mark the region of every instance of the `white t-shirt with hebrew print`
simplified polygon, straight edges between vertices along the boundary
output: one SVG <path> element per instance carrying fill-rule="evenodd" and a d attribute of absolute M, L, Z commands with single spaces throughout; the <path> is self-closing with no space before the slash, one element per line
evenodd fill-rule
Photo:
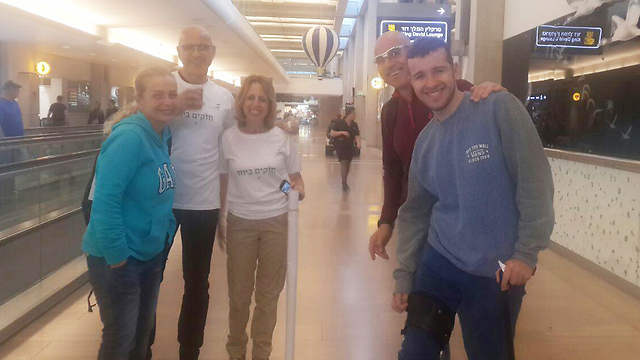
<path fill-rule="evenodd" d="M 185 82 L 178 73 L 174 72 L 174 76 L 177 82 L 179 92 L 189 89 L 202 89 L 204 106 L 198 110 L 187 110 L 170 123 L 172 135 L 171 160 L 177 175 L 175 198 L 173 208 L 187 210 L 211 210 L 220 208 L 219 185 L 219 143 L 222 132 L 236 123 L 234 116 L 234 105 L 235 101 L 231 93 L 226 89 L 209 80 L 205 84 L 195 85 Z"/>
<path fill-rule="evenodd" d="M 286 196 L 279 188 L 282 180 L 289 180 L 289 174 L 295 174 L 301 172 L 301 162 L 297 150 L 295 136 L 286 134 L 282 129 L 275 127 L 267 132 L 259 134 L 244 134 L 237 125 L 223 132 L 221 143 L 221 172 L 229 174 L 229 183 L 227 196 L 229 212 L 241 218 L 254 220 L 271 218 L 288 212 L 288 202 Z"/>

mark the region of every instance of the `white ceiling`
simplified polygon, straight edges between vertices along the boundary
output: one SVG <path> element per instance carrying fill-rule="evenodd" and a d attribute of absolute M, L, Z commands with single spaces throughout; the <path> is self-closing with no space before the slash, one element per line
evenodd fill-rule
<path fill-rule="evenodd" d="M 144 66 L 161 60 L 121 45 L 114 46 L 106 41 L 110 33 L 118 32 L 127 45 L 140 48 L 144 51 L 148 46 L 163 53 L 163 58 L 172 61 L 180 31 L 184 26 L 196 24 L 205 27 L 212 35 L 217 51 L 212 67 L 215 77 L 227 81 L 252 74 L 258 74 L 278 78 L 276 72 L 264 61 L 199 0 L 136 0 L 55 0 L 0 0 L 0 41 L 21 43 L 36 46 L 41 50 L 65 56 L 96 62 L 108 63 L 114 59 L 120 62 Z M 33 13 L 55 19 L 48 20 Z"/>

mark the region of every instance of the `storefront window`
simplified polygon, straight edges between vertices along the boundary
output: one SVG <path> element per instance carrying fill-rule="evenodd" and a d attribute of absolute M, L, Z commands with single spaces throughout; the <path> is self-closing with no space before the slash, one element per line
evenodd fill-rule
<path fill-rule="evenodd" d="M 611 1 L 590 11 L 573 14 L 539 26 L 505 41 L 503 78 L 506 86 L 524 102 L 546 147 L 639 160 L 640 150 L 640 0 Z"/>

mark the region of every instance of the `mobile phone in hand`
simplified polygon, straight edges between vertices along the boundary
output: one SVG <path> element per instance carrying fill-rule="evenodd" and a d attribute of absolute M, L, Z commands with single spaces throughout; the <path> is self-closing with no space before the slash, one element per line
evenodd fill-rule
<path fill-rule="evenodd" d="M 290 183 L 286 180 L 283 180 L 280 185 L 279 187 L 282 192 L 288 195 L 292 187 Z"/>

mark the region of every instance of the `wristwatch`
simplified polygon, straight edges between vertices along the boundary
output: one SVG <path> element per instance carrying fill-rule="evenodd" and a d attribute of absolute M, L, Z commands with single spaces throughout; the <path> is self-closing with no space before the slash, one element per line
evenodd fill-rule
<path fill-rule="evenodd" d="M 386 220 L 380 219 L 379 221 L 378 219 L 377 225 L 378 229 L 382 224 L 387 224 L 391 226 L 392 229 L 394 229 L 395 223 L 395 221 Z"/>

